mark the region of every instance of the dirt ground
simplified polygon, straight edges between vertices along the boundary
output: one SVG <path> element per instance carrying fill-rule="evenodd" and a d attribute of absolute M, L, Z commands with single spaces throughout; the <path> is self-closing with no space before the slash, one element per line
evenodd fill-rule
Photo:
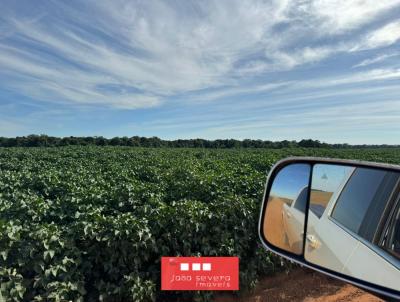
<path fill-rule="evenodd" d="M 313 204 L 317 204 L 322 205 L 325 209 L 330 199 L 333 194 L 333 192 L 328 192 L 315 190 L 311 190 L 310 195 L 310 202 Z"/>
<path fill-rule="evenodd" d="M 290 247 L 284 239 L 284 232 L 282 218 L 282 209 L 283 205 L 286 201 L 285 199 L 277 197 L 273 197 L 268 203 L 267 208 L 266 217 L 264 225 L 264 234 L 266 234 L 268 241 L 274 245 L 286 250 L 291 251 Z"/>
<path fill-rule="evenodd" d="M 281 273 L 274 276 L 263 279 L 258 285 L 252 293 L 240 298 L 229 295 L 221 295 L 216 298 L 214 302 L 226 302 L 230 301 L 249 302 L 268 302 L 272 301 L 281 302 L 293 301 L 312 302 L 382 302 L 384 301 L 357 288 L 343 282 L 308 269 L 299 268 L 289 273 Z"/>
<path fill-rule="evenodd" d="M 264 234 L 266 234 L 269 241 L 274 245 L 288 251 L 293 251 L 288 244 L 284 238 L 284 233 L 282 217 L 282 210 L 283 204 L 291 204 L 292 200 L 280 197 L 270 197 L 272 198 L 268 201 L 264 226 Z M 311 199 L 310 199 L 313 204 L 318 204 L 326 207 L 326 206 L 332 195 L 332 192 L 312 191 L 311 194 Z"/>

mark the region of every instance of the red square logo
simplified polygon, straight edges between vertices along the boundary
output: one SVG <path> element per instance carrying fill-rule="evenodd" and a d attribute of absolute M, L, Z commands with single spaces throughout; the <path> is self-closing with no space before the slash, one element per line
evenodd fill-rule
<path fill-rule="evenodd" d="M 239 290 L 239 257 L 162 257 L 161 262 L 161 290 Z"/>

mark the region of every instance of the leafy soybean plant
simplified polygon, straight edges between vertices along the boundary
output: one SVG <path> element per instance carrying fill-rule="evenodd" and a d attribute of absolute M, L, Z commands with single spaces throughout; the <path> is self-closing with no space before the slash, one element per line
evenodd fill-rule
<path fill-rule="evenodd" d="M 98 147 L 88 146 L 55 148 L 0 148 L 0 300 L 15 301 L 99 301 L 209 300 L 212 292 L 160 292 L 160 256 L 240 256 L 240 287 L 245 290 L 254 286 L 258 279 L 288 266 L 277 257 L 267 252 L 260 246 L 257 231 L 258 214 L 267 172 L 275 161 L 290 155 L 305 155 L 350 158 L 399 163 L 400 157 L 398 149 L 346 150 L 310 149 L 250 150 L 152 149 L 121 147 Z"/>

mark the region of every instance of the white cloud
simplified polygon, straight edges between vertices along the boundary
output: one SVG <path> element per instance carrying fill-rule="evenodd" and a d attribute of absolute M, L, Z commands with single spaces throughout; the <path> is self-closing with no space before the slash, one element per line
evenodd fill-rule
<path fill-rule="evenodd" d="M 367 38 L 365 44 L 366 42 L 366 47 L 371 48 L 383 47 L 391 45 L 399 41 L 400 37 L 400 21 L 396 21 L 398 22 L 394 22 L 390 23 L 383 27 L 371 33 Z"/>
<path fill-rule="evenodd" d="M 367 66 L 381 62 L 385 61 L 387 59 L 392 57 L 399 56 L 400 54 L 396 53 L 387 53 L 389 54 L 384 54 L 376 56 L 372 58 L 366 59 L 355 65 L 352 67 L 355 68 Z"/>
<path fill-rule="evenodd" d="M 225 98 L 256 94 L 261 93 L 265 93 L 284 88 L 290 85 L 292 82 L 275 82 L 277 83 L 272 83 L 257 85 L 241 86 L 243 87 L 237 86 L 232 86 L 224 87 L 214 91 L 199 93 L 194 96 L 188 96 L 184 101 L 188 100 L 191 102 L 207 102 L 221 99 Z"/>
<path fill-rule="evenodd" d="M 399 0 L 385 0 L 381 1 L 371 0 L 323 0 L 309 1 L 305 0 L 303 4 L 312 17 L 317 19 L 320 24 L 320 29 L 325 33 L 337 34 L 350 31 L 370 22 L 378 17 L 383 13 L 387 12 L 400 4 Z"/>
<path fill-rule="evenodd" d="M 67 101 L 78 104 L 100 104 L 107 105 L 118 108 L 133 109 L 147 107 L 151 107 L 159 104 L 159 100 L 156 96 L 136 93 L 111 93 L 99 91 L 98 87 L 103 84 L 109 84 L 122 85 L 119 81 L 101 73 L 85 73 L 80 70 L 67 65 L 59 67 L 50 61 L 33 56 L 28 52 L 19 51 L 19 49 L 0 47 L 0 64 L 3 68 L 3 72 L 7 77 L 7 85 L 8 89 L 14 88 L 15 90 L 42 101 L 63 102 Z"/>
<path fill-rule="evenodd" d="M 380 69 L 376 69 L 354 73 L 348 73 L 343 75 L 322 77 L 317 79 L 307 79 L 292 81 L 278 81 L 265 84 L 255 84 L 239 87 L 234 87 L 230 86 L 221 88 L 215 91 L 209 92 L 204 92 L 198 95 L 192 96 L 188 96 L 184 101 L 200 101 L 204 102 L 217 100 L 234 97 L 253 96 L 257 94 L 275 94 L 272 98 L 277 100 L 268 102 L 269 105 L 277 104 L 282 104 L 304 100 L 311 100 L 311 99 L 344 94 L 363 94 L 365 90 L 366 92 L 377 91 L 376 87 L 372 89 L 369 85 L 378 83 L 382 81 L 400 79 L 400 69 L 392 68 Z M 250 108 L 254 105 L 247 102 L 239 106 Z M 327 92 L 319 92 L 324 89 L 334 89 Z M 380 87 L 384 90 L 389 88 L 381 85 Z M 356 85 L 362 85 L 362 89 L 360 90 Z M 265 102 L 262 102 L 262 106 L 265 107 Z M 261 104 L 254 104 L 258 106 Z"/>
<path fill-rule="evenodd" d="M 99 8 L 93 1 L 92 12 L 79 11 L 61 4 L 68 14 L 66 18 L 70 21 L 80 22 L 80 29 L 60 21 L 48 26 L 46 16 L 35 22 L 10 19 L 10 23 L 16 32 L 15 39 L 41 51 L 31 53 L 19 50 L 15 45 L 13 54 L 3 47 L 0 51 L 3 58 L 2 63 L 9 75 L 14 72 L 19 79 L 21 74 L 26 78 L 35 78 L 35 97 L 59 99 L 87 103 L 103 103 L 107 99 L 111 106 L 136 108 L 151 106 L 158 103 L 163 97 L 177 93 L 218 86 L 229 82 L 229 74 L 237 60 L 261 47 L 260 43 L 276 5 L 261 2 L 245 3 L 238 1 L 229 5 L 218 2 L 201 7 L 196 4 L 181 9 L 192 9 L 195 13 L 189 13 L 159 1 L 148 3 L 120 2 L 101 3 Z M 142 91 L 143 97 L 131 93 L 127 95 L 106 95 L 98 91 L 97 87 L 111 84 L 125 86 Z M 90 32 L 95 28 L 100 30 L 107 36 L 102 39 Z M 54 53 L 70 63 L 59 62 L 47 53 Z M 25 82 L 21 85 L 24 91 L 31 90 Z"/>
<path fill-rule="evenodd" d="M 339 51 L 339 49 L 335 46 L 333 47 L 306 47 L 299 49 L 293 50 L 289 52 L 285 51 L 278 51 L 271 53 L 267 54 L 271 62 L 266 69 L 271 71 L 280 70 L 288 70 L 292 69 L 297 66 L 303 65 L 309 63 L 313 63 L 318 62 Z"/>
<path fill-rule="evenodd" d="M 371 49 L 385 47 L 389 46 L 395 43 L 400 40 L 400 21 L 396 21 L 388 24 L 382 27 L 367 34 L 361 42 L 352 49 L 352 51 Z"/>
<path fill-rule="evenodd" d="M 368 71 L 348 74 L 342 76 L 330 77 L 317 80 L 304 81 L 300 82 L 298 86 L 309 88 L 336 87 L 335 86 L 360 84 L 364 83 L 382 81 L 387 80 L 400 79 L 400 69 L 392 68 L 387 69 L 373 69 Z"/>
<path fill-rule="evenodd" d="M 369 34 L 359 42 L 340 42 L 333 40 L 327 42 L 322 38 L 326 35 L 339 35 L 360 28 L 400 4 L 399 0 L 365 1 L 332 1 L 312 0 L 298 1 L 226 0 L 195 2 L 141 1 L 111 0 L 107 1 L 89 1 L 78 7 L 73 7 L 70 2 L 51 2 L 50 8 L 62 12 L 62 16 L 32 8 L 32 15 L 15 17 L 19 9 L 5 15 L 6 21 L 0 35 L 0 72 L 4 85 L 41 100 L 69 102 L 77 104 L 98 104 L 121 108 L 143 108 L 161 105 L 166 98 L 202 90 L 235 87 L 228 95 L 247 93 L 246 87 L 241 88 L 243 79 L 268 72 L 289 70 L 302 65 L 321 61 L 338 53 L 362 48 L 354 43 L 371 48 L 395 43 L 398 38 L 399 22 L 394 22 Z M 217 91 L 208 98 L 218 99 L 226 93 Z"/>

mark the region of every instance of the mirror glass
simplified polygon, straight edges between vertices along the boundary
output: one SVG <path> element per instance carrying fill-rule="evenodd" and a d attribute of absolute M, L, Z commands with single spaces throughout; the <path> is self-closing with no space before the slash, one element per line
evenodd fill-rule
<path fill-rule="evenodd" d="M 306 238 L 305 257 L 307 261 L 325 268 L 372 283 L 397 290 L 400 289 L 400 177 L 400 173 L 380 169 L 328 164 L 317 164 L 313 166 Z"/>
<path fill-rule="evenodd" d="M 286 251 L 301 255 L 303 251 L 304 233 L 305 211 L 308 198 L 308 189 L 311 167 L 309 164 L 292 164 L 286 166 L 279 171 L 273 181 L 269 195 L 266 210 L 264 217 L 264 224 L 263 228 L 265 237 L 269 243 Z"/>

